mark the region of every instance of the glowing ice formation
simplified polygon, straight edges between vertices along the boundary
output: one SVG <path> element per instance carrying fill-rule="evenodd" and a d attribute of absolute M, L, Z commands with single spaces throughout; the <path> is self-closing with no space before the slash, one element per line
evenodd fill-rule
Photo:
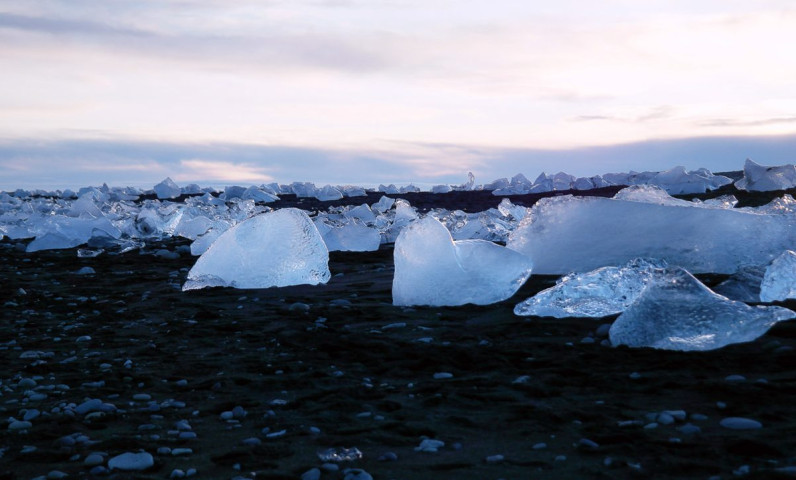
<path fill-rule="evenodd" d="M 515 306 L 514 313 L 521 316 L 581 317 L 601 317 L 621 313 L 638 298 L 649 283 L 667 267 L 666 262 L 656 260 L 636 259 L 621 267 L 605 267 L 586 273 L 568 275 L 558 280 L 556 286 L 547 289 Z"/>
<path fill-rule="evenodd" d="M 782 301 L 791 298 L 796 298 L 796 251 L 788 250 L 775 259 L 768 267 L 765 272 L 760 288 L 760 300 L 764 302 Z"/>
<path fill-rule="evenodd" d="M 751 341 L 761 336 L 775 323 L 796 317 L 796 313 L 782 307 L 752 307 L 740 302 L 730 300 L 713 292 L 684 269 L 676 267 L 667 269 L 665 276 L 656 279 L 643 292 L 636 302 L 621 314 L 610 328 L 609 337 L 612 344 L 673 350 L 713 350 L 730 344 Z"/>
<path fill-rule="evenodd" d="M 182 290 L 187 290 L 218 286 L 228 286 L 236 288 L 264 288 L 303 284 L 313 285 L 327 282 L 331 276 L 328 267 L 328 251 L 319 232 L 305 212 L 292 208 L 287 208 L 253 217 L 238 224 L 221 234 L 205 253 L 201 255 L 189 273 Z"/>
<path fill-rule="evenodd" d="M 796 167 L 792 164 L 788 164 L 780 166 L 765 166 L 758 164 L 751 160 L 747 159 L 744 166 L 744 177 L 736 182 L 735 185 L 738 189 L 752 191 L 761 191 L 782 190 L 796 187 Z"/>
<path fill-rule="evenodd" d="M 392 292 L 394 305 L 421 305 L 444 306 L 461 305 L 469 303 L 484 305 L 500 301 L 512 296 L 531 274 L 532 263 L 527 257 L 488 241 L 478 240 L 454 241 L 446 228 L 430 215 L 405 228 L 396 240 L 394 253 L 395 269 Z"/>
<path fill-rule="evenodd" d="M 697 273 L 734 273 L 740 265 L 760 265 L 768 263 L 782 252 L 796 244 L 796 215 L 772 215 L 737 209 L 703 208 L 692 206 L 663 205 L 594 197 L 561 196 L 543 199 L 535 204 L 530 213 L 510 236 L 506 246 L 532 258 L 535 273 L 562 274 L 587 271 L 604 266 L 623 264 L 634 258 L 659 258 Z"/>

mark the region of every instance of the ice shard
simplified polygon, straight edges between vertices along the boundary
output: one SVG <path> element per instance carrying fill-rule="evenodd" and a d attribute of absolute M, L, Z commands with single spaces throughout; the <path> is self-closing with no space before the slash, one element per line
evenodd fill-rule
<path fill-rule="evenodd" d="M 681 267 L 668 268 L 665 276 L 658 278 L 647 287 L 635 302 L 619 316 L 609 330 L 611 344 L 672 350 L 712 350 L 731 344 L 751 341 L 761 336 L 775 323 L 796 317 L 793 311 L 780 307 L 753 307 L 741 302 L 733 301 L 713 292 Z"/>
<path fill-rule="evenodd" d="M 548 316 L 560 318 L 569 317 L 601 317 L 621 313 L 640 296 L 643 291 L 654 279 L 656 275 L 661 275 L 666 267 L 666 262 L 652 259 L 635 259 L 620 267 L 603 267 L 587 273 L 567 275 L 558 280 L 556 285 L 540 292 L 516 306 L 513 313 L 522 316 Z"/>
<path fill-rule="evenodd" d="M 736 182 L 735 185 L 738 189 L 752 191 L 766 191 L 790 189 L 796 187 L 796 167 L 792 164 L 788 164 L 780 166 L 763 166 L 747 158 L 744 167 L 744 177 Z"/>
<path fill-rule="evenodd" d="M 792 298 L 796 298 L 796 252 L 789 250 L 783 253 L 772 262 L 766 270 L 760 288 L 760 300 L 766 302 L 781 301 Z"/>
<path fill-rule="evenodd" d="M 395 270 L 392 293 L 394 305 L 421 305 L 444 306 L 463 305 L 469 303 L 483 305 L 500 301 L 512 296 L 530 275 L 532 266 L 528 258 L 516 252 L 488 241 L 480 240 L 454 241 L 445 226 L 430 215 L 411 224 L 403 230 L 396 241 L 394 250 Z"/>
<path fill-rule="evenodd" d="M 264 288 L 303 284 L 326 283 L 331 278 L 328 266 L 328 250 L 319 232 L 305 212 L 292 208 L 286 208 L 250 218 L 234 226 L 219 236 L 206 252 L 201 255 L 189 273 L 182 290 L 187 290 L 218 286 L 228 286 L 236 288 Z"/>
<path fill-rule="evenodd" d="M 734 273 L 740 265 L 764 265 L 796 243 L 796 215 L 772 215 L 734 209 L 718 209 L 693 206 L 661 205 L 605 198 L 561 196 L 543 199 L 535 204 L 530 213 L 510 235 L 507 246 L 531 258 L 537 274 L 560 274 L 589 271 L 600 267 L 621 265 L 635 258 L 658 258 L 696 273 Z"/>

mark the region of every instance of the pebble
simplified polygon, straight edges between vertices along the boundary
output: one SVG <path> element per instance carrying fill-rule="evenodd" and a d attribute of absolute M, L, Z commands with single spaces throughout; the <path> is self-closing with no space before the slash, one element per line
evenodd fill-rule
<path fill-rule="evenodd" d="M 40 411 L 36 409 L 29 409 L 24 413 L 23 418 L 24 421 L 28 421 L 33 420 L 41 415 Z"/>
<path fill-rule="evenodd" d="M 28 421 L 24 421 L 14 420 L 8 425 L 8 430 L 15 431 L 27 430 L 32 428 L 32 423 Z"/>
<path fill-rule="evenodd" d="M 344 476 L 343 480 L 373 480 L 373 477 L 369 473 L 364 470 L 360 469 L 348 469 L 344 470 Z"/>
<path fill-rule="evenodd" d="M 169 478 L 183 478 L 187 475 L 186 474 L 183 470 L 179 469 L 174 469 L 169 476 Z"/>
<path fill-rule="evenodd" d="M 69 474 L 66 473 L 58 470 L 53 470 L 48 473 L 46 478 L 49 480 L 56 480 L 63 479 L 69 477 Z"/>
<path fill-rule="evenodd" d="M 658 415 L 656 419 L 657 423 L 664 425 L 669 425 L 674 424 L 675 420 L 673 416 L 665 412 L 663 412 Z"/>
<path fill-rule="evenodd" d="M 582 448 L 591 449 L 595 449 L 599 448 L 599 444 L 591 440 L 586 438 L 583 438 L 578 441 L 578 446 Z"/>
<path fill-rule="evenodd" d="M 37 382 L 34 380 L 30 378 L 23 378 L 17 384 L 18 388 L 31 388 L 36 386 Z"/>
<path fill-rule="evenodd" d="M 103 404 L 102 400 L 98 399 L 91 399 L 84 402 L 77 406 L 74 410 L 77 414 L 84 415 L 90 412 L 100 410 Z"/>
<path fill-rule="evenodd" d="M 543 442 L 533 444 L 532 449 L 535 450 L 547 449 L 547 444 Z"/>
<path fill-rule="evenodd" d="M 320 469 L 316 468 L 312 468 L 301 475 L 301 480 L 320 480 L 321 477 L 321 473 Z"/>
<path fill-rule="evenodd" d="M 339 471 L 339 465 L 332 463 L 326 462 L 328 463 L 323 463 L 320 468 L 323 470 L 330 472 L 335 472 Z"/>
<path fill-rule="evenodd" d="M 758 429 L 762 428 L 762 424 L 756 420 L 740 417 L 728 417 L 720 420 L 720 425 L 725 428 L 736 430 L 749 430 Z"/>
<path fill-rule="evenodd" d="M 439 448 L 444 448 L 445 442 L 439 440 L 429 439 L 423 439 L 418 447 L 415 447 L 414 451 L 427 452 L 437 452 Z"/>
<path fill-rule="evenodd" d="M 500 454 L 496 454 L 498 455 L 492 455 L 485 458 L 486 463 L 492 464 L 499 463 L 503 462 L 503 461 L 505 457 Z"/>
<path fill-rule="evenodd" d="M 397 461 L 398 459 L 398 455 L 393 452 L 386 452 L 377 459 L 380 461 Z"/>
<path fill-rule="evenodd" d="M 144 393 L 138 393 L 140 394 L 136 394 L 132 397 L 134 401 L 146 401 L 151 400 L 151 395 Z"/>
<path fill-rule="evenodd" d="M 747 378 L 742 375 L 736 375 L 738 374 L 734 375 L 730 375 L 726 377 L 725 376 L 725 381 L 730 382 L 745 382 Z"/>
<path fill-rule="evenodd" d="M 678 431 L 685 435 L 693 435 L 701 433 L 701 428 L 690 423 L 689 423 L 677 428 Z"/>
<path fill-rule="evenodd" d="M 262 442 L 259 438 L 255 437 L 245 438 L 241 443 L 244 445 L 249 446 L 258 446 L 262 444 Z"/>
<path fill-rule="evenodd" d="M 111 470 L 115 469 L 127 471 L 141 471 L 150 468 L 154 465 L 154 460 L 151 454 L 144 452 L 137 453 L 127 452 L 111 458 L 108 462 L 108 466 Z"/>
<path fill-rule="evenodd" d="M 453 378 L 453 374 L 448 372 L 436 372 L 438 373 L 434 373 L 433 378 L 436 379 L 448 379 Z"/>
<path fill-rule="evenodd" d="M 190 448 L 176 448 L 171 451 L 171 455 L 174 456 L 180 456 L 191 455 L 194 451 Z"/>
<path fill-rule="evenodd" d="M 94 453 L 87 456 L 84 460 L 83 464 L 86 466 L 91 467 L 104 464 L 104 456 Z"/>

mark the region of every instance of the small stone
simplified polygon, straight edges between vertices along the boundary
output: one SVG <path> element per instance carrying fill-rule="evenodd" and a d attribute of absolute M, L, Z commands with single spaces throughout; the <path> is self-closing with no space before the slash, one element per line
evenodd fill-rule
<path fill-rule="evenodd" d="M 595 449 L 599 448 L 599 444 L 591 440 L 586 438 L 583 438 L 578 441 L 578 446 L 582 448 L 589 449 Z"/>
<path fill-rule="evenodd" d="M 174 469 L 169 476 L 169 478 L 174 479 L 179 478 L 183 478 L 187 475 L 186 474 L 183 470 L 179 469 Z"/>
<path fill-rule="evenodd" d="M 191 455 L 194 451 L 190 448 L 174 448 L 171 452 L 172 457 L 173 456 L 184 456 Z"/>
<path fill-rule="evenodd" d="M 669 425 L 673 424 L 675 420 L 673 416 L 667 413 L 663 412 L 658 415 L 656 421 L 660 424 L 665 425 Z"/>
<path fill-rule="evenodd" d="M 244 439 L 241 443 L 244 445 L 249 446 L 257 446 L 262 444 L 262 440 L 256 437 L 252 437 Z"/>
<path fill-rule="evenodd" d="M 425 439 L 421 441 L 419 446 L 414 449 L 415 451 L 426 452 L 437 452 L 439 448 L 444 448 L 445 442 L 439 440 L 429 439 Z"/>
<path fill-rule="evenodd" d="M 116 469 L 126 471 L 141 471 L 150 468 L 154 465 L 154 460 L 151 454 L 144 452 L 137 453 L 127 452 L 111 458 L 108 462 L 108 467 L 112 470 Z"/>
<path fill-rule="evenodd" d="M 100 410 L 103 404 L 102 400 L 98 399 L 91 399 L 84 402 L 77 406 L 74 410 L 76 414 L 84 415 L 90 412 Z"/>
<path fill-rule="evenodd" d="M 498 455 L 492 455 L 485 458 L 486 463 L 492 464 L 499 463 L 503 462 L 504 458 L 504 456 L 500 454 L 496 454 Z"/>
<path fill-rule="evenodd" d="M 20 388 L 31 388 L 36 386 L 37 385 L 36 381 L 30 378 L 23 378 L 18 382 L 17 387 Z"/>
<path fill-rule="evenodd" d="M 151 400 L 151 395 L 144 393 L 141 393 L 133 395 L 133 400 L 136 401 L 147 401 Z"/>
<path fill-rule="evenodd" d="M 49 480 L 56 480 L 63 479 L 69 477 L 69 474 L 66 473 L 58 470 L 53 470 L 48 473 L 46 478 Z"/>
<path fill-rule="evenodd" d="M 743 375 L 739 375 L 735 374 L 737 375 L 730 375 L 726 377 L 725 376 L 725 381 L 737 383 L 746 381 L 746 379 Z"/>
<path fill-rule="evenodd" d="M 184 431 L 179 433 L 178 438 L 182 440 L 188 440 L 197 438 L 197 434 L 195 432 L 189 431 Z"/>
<path fill-rule="evenodd" d="M 453 378 L 453 374 L 448 372 L 436 372 L 438 373 L 434 373 L 433 378 L 438 380 L 441 379 L 448 379 Z"/>
<path fill-rule="evenodd" d="M 87 456 L 84 460 L 83 464 L 86 466 L 91 467 L 104 464 L 104 456 L 94 453 Z"/>
<path fill-rule="evenodd" d="M 701 433 L 701 428 L 690 423 L 689 423 L 677 428 L 678 431 L 685 435 L 693 435 Z"/>
<path fill-rule="evenodd" d="M 535 450 L 547 449 L 547 444 L 543 442 L 533 444 L 532 449 Z"/>
<path fill-rule="evenodd" d="M 247 413 L 244 408 L 240 406 L 237 406 L 232 409 L 232 412 L 233 418 L 238 419 L 242 419 L 246 417 Z"/>
<path fill-rule="evenodd" d="M 301 475 L 301 480 L 320 480 L 321 477 L 321 473 L 320 469 L 316 468 L 312 468 Z"/>
<path fill-rule="evenodd" d="M 32 423 L 28 421 L 23 421 L 15 420 L 10 423 L 7 430 L 14 431 L 20 431 L 27 430 L 32 428 Z"/>
<path fill-rule="evenodd" d="M 762 428 L 762 424 L 756 420 L 740 417 L 727 417 L 720 421 L 720 425 L 725 428 L 736 430 L 749 430 L 758 429 Z"/>
<path fill-rule="evenodd" d="M 335 472 L 339 471 L 340 466 L 334 463 L 330 463 L 326 462 L 328 463 L 323 463 L 320 468 L 325 471 L 331 472 Z"/>
<path fill-rule="evenodd" d="M 398 455 L 393 452 L 386 452 L 377 459 L 380 461 L 397 461 L 398 459 Z"/>
<path fill-rule="evenodd" d="M 364 470 L 360 469 L 348 469 L 344 470 L 344 476 L 343 480 L 373 480 L 373 477 L 369 473 Z"/>

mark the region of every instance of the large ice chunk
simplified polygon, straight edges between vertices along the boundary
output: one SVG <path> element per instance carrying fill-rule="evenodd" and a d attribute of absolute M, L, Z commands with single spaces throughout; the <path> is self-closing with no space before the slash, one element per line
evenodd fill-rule
<path fill-rule="evenodd" d="M 734 273 L 740 265 L 760 265 L 768 263 L 782 252 L 796 244 L 796 215 L 768 215 L 734 209 L 717 209 L 688 206 L 660 205 L 602 198 L 561 196 L 543 199 L 535 204 L 529 215 L 510 236 L 506 246 L 531 257 L 536 274 L 562 274 L 587 271 L 604 266 L 623 264 L 634 258 L 659 258 L 697 273 Z"/>
<path fill-rule="evenodd" d="M 667 265 L 663 261 L 651 259 L 635 259 L 621 267 L 603 267 L 587 273 L 567 275 L 558 280 L 556 286 L 544 290 L 514 307 L 514 314 L 522 316 L 550 316 L 559 318 L 570 317 L 601 317 L 621 313 L 636 300 L 649 283 L 657 276 L 662 274 Z"/>
<path fill-rule="evenodd" d="M 392 293 L 394 305 L 419 305 L 450 306 L 470 303 L 484 305 L 504 300 L 514 294 L 530 275 L 532 266 L 530 260 L 521 254 L 484 240 L 472 240 L 454 241 L 445 226 L 430 215 L 407 226 L 396 239 L 394 252 L 395 268 Z"/>
<path fill-rule="evenodd" d="M 329 251 L 374 251 L 378 250 L 381 242 L 381 233 L 375 228 L 370 227 L 354 221 L 352 221 L 341 225 L 329 227 L 327 231 L 322 235 L 323 239 L 326 244 Z"/>
<path fill-rule="evenodd" d="M 674 195 L 679 194 L 689 194 L 704 193 L 709 190 L 713 190 L 733 182 L 727 176 L 715 175 L 706 169 L 702 168 L 694 171 L 686 171 L 683 166 L 678 166 L 669 170 L 657 173 L 654 177 L 649 180 L 650 184 L 657 185 L 664 189 L 670 194 Z"/>
<path fill-rule="evenodd" d="M 169 176 L 153 188 L 156 194 L 158 199 L 169 199 L 179 197 L 182 193 L 181 189 Z"/>
<path fill-rule="evenodd" d="M 796 252 L 789 250 L 783 253 L 772 262 L 766 270 L 760 288 L 760 300 L 764 302 L 782 301 L 791 298 L 796 298 Z"/>
<path fill-rule="evenodd" d="M 610 328 L 609 337 L 612 344 L 673 350 L 710 350 L 720 348 L 729 344 L 751 341 L 761 336 L 775 323 L 796 317 L 796 313 L 782 307 L 752 307 L 740 302 L 730 300 L 713 292 L 681 267 L 668 268 L 665 276 L 657 279 L 646 288 L 636 302 L 620 315 Z"/>
<path fill-rule="evenodd" d="M 65 249 L 75 247 L 86 243 L 95 238 L 117 239 L 121 237 L 121 233 L 106 217 L 96 218 L 78 218 L 63 216 L 54 216 L 33 227 L 42 232 L 31 242 L 26 247 L 26 252 L 33 252 L 52 249 Z"/>
<path fill-rule="evenodd" d="M 328 251 L 317 229 L 305 212 L 297 209 L 287 208 L 249 218 L 221 234 L 207 251 L 201 255 L 189 273 L 182 290 L 187 290 L 218 286 L 229 286 L 237 288 L 257 288 L 278 287 L 292 285 L 326 283 L 330 278 L 328 263 Z"/>
<path fill-rule="evenodd" d="M 752 191 L 766 191 L 790 189 L 796 187 L 796 167 L 792 164 L 788 164 L 780 166 L 763 166 L 747 158 L 744 167 L 744 177 L 736 182 L 735 185 L 738 189 Z"/>

